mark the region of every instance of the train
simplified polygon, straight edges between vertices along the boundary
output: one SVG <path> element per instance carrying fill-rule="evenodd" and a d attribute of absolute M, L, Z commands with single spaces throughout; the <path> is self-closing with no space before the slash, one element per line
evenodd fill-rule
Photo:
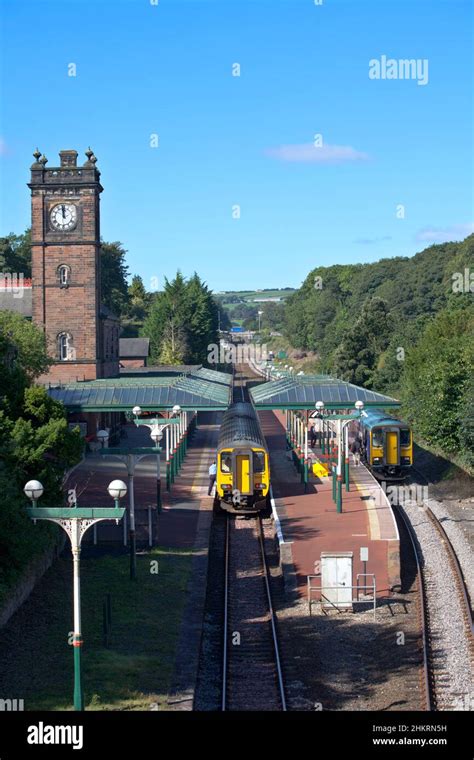
<path fill-rule="evenodd" d="M 230 405 L 223 416 L 218 440 L 216 462 L 217 467 L 214 512 L 217 513 L 223 510 L 235 514 L 250 514 L 261 513 L 268 516 L 271 511 L 270 486 L 270 461 L 268 448 L 261 429 L 257 413 L 250 402 L 237 402 Z"/>
<path fill-rule="evenodd" d="M 412 432 L 408 424 L 393 417 L 378 409 L 364 411 L 359 421 L 359 434 L 362 445 L 362 458 L 375 477 L 384 480 L 402 480 L 409 476 L 413 461 L 413 439 Z"/>

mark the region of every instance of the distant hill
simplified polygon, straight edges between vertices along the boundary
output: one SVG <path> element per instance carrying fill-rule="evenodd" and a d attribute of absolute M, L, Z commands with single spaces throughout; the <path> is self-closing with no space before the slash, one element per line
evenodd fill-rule
<path fill-rule="evenodd" d="M 474 408 L 474 233 L 461 242 L 433 245 L 410 258 L 400 257 L 368 264 L 336 265 L 312 270 L 299 290 L 285 302 L 282 332 L 293 348 L 316 352 L 318 357 L 317 368 L 360 386 L 382 391 L 402 400 L 402 416 L 413 424 L 415 432 L 436 451 L 446 453 L 470 472 L 474 472 L 474 428 L 472 424 Z"/>
<path fill-rule="evenodd" d="M 331 365 L 331 359 L 348 329 L 360 315 L 364 301 L 377 296 L 385 302 L 391 324 L 392 333 L 419 333 L 428 319 L 447 306 L 459 306 L 461 302 L 472 303 L 473 292 L 461 294 L 453 289 L 455 275 L 464 273 L 467 268 L 472 275 L 472 287 L 474 291 L 474 233 L 461 242 L 433 245 L 411 257 L 400 257 L 380 260 L 374 263 L 318 267 L 309 273 L 300 289 L 287 300 L 285 311 L 285 332 L 295 347 L 318 352 L 326 366 Z"/>

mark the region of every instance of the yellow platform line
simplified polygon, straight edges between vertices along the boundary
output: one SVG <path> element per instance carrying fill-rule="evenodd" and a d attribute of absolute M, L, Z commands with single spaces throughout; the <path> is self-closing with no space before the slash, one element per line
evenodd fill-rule
<path fill-rule="evenodd" d="M 354 483 L 359 492 L 365 497 L 370 497 L 362 501 L 367 505 L 367 513 L 369 524 L 369 532 L 371 540 L 381 540 L 381 534 L 379 522 L 374 498 L 372 494 L 372 489 L 368 490 L 366 487 L 358 485 L 357 481 L 353 480 Z"/>

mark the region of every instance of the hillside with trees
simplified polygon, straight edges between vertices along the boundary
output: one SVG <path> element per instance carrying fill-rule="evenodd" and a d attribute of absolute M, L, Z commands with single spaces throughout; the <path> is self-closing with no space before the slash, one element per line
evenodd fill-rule
<path fill-rule="evenodd" d="M 474 274 L 474 234 L 461 242 L 433 245 L 410 258 L 399 257 L 368 264 L 338 265 L 317 268 L 311 271 L 301 287 L 286 303 L 283 332 L 294 348 L 315 352 L 317 356 L 315 368 L 359 385 L 402 397 L 404 404 L 402 412 L 425 441 L 448 453 L 457 453 L 470 468 L 474 465 L 472 449 L 472 424 L 474 351 L 473 308 Z"/>

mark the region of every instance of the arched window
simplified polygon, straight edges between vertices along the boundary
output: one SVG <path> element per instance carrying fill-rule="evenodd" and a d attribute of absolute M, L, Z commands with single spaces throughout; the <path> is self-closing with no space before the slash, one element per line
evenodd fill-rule
<path fill-rule="evenodd" d="M 61 333 L 58 337 L 58 353 L 60 361 L 66 361 L 71 360 L 75 358 L 75 350 L 72 345 L 72 338 L 70 334 L 66 333 Z"/>
<path fill-rule="evenodd" d="M 64 288 L 69 286 L 70 276 L 70 267 L 66 265 L 61 265 L 58 269 L 58 274 L 60 287 Z"/>

